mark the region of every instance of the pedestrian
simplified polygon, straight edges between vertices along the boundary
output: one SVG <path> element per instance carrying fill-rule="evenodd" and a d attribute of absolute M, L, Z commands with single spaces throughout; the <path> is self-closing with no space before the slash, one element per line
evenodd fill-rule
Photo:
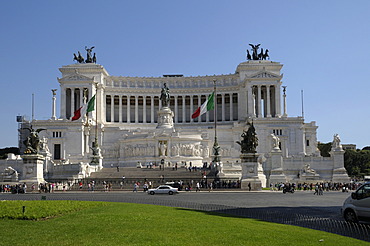
<path fill-rule="evenodd" d="M 134 184 L 134 187 L 133 192 L 137 192 L 137 190 L 139 187 L 139 186 L 136 181 Z"/>
<path fill-rule="evenodd" d="M 314 195 L 319 195 L 319 189 L 317 184 L 315 187 L 315 190 Z"/>
<path fill-rule="evenodd" d="M 199 191 L 200 193 L 200 183 L 198 181 L 196 184 L 196 192 L 198 192 Z"/>
<path fill-rule="evenodd" d="M 251 183 L 248 183 L 248 190 L 251 191 Z"/>
<path fill-rule="evenodd" d="M 323 186 L 320 184 L 319 186 L 318 195 L 323 195 Z"/>

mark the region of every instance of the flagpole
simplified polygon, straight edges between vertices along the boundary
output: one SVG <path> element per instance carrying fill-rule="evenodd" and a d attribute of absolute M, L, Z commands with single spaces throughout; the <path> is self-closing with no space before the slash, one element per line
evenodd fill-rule
<path fill-rule="evenodd" d="M 215 131 L 215 136 L 213 148 L 214 156 L 213 161 L 215 164 L 219 162 L 220 162 L 219 152 L 220 148 L 217 141 L 217 101 L 216 84 L 216 79 L 213 80 L 214 84 L 214 99 L 213 97 L 214 103 L 214 119 L 215 127 L 214 125 Z"/>
<path fill-rule="evenodd" d="M 96 117 L 95 119 L 96 123 L 95 130 L 95 141 L 96 147 L 100 146 L 98 144 L 98 112 L 97 97 L 98 87 L 98 83 L 95 83 L 96 94 L 95 95 L 95 104 L 94 102 L 95 106 Z"/>
<path fill-rule="evenodd" d="M 216 86 L 216 79 L 213 80 L 214 84 L 214 118 L 215 128 L 214 126 L 215 130 L 215 142 L 217 142 L 217 101 Z"/>

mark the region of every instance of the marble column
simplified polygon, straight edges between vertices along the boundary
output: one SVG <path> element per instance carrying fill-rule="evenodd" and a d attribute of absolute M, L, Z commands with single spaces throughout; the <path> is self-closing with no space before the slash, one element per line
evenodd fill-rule
<path fill-rule="evenodd" d="M 248 100 L 248 116 L 253 117 L 255 117 L 255 105 L 253 91 L 253 86 L 249 85 L 251 86 L 247 86 Z"/>
<path fill-rule="evenodd" d="M 135 95 L 135 123 L 138 123 L 139 114 L 138 109 L 138 105 L 139 107 L 138 102 L 138 95 Z"/>
<path fill-rule="evenodd" d="M 154 120 L 154 96 L 150 96 L 151 100 L 151 123 L 152 123 L 156 122 Z"/>
<path fill-rule="evenodd" d="M 146 96 L 143 96 L 143 113 L 142 111 L 143 115 L 143 123 L 146 123 L 146 112 L 147 114 L 146 109 Z"/>
<path fill-rule="evenodd" d="M 267 117 L 270 118 L 271 116 L 271 107 L 270 92 L 270 85 L 266 85 L 266 92 L 267 96 L 266 94 L 267 100 L 266 99 L 267 104 Z"/>
<path fill-rule="evenodd" d="M 115 121 L 114 114 L 114 95 L 110 95 L 111 99 L 111 122 L 113 123 Z"/>
<path fill-rule="evenodd" d="M 222 104 L 221 102 L 222 108 L 221 106 L 222 110 L 221 109 L 222 112 L 222 122 L 226 121 L 225 120 L 225 94 L 221 94 Z"/>
<path fill-rule="evenodd" d="M 71 117 L 73 117 L 75 110 L 75 98 L 74 96 L 75 88 L 71 88 L 71 106 L 70 104 L 71 108 Z"/>
<path fill-rule="evenodd" d="M 190 114 L 192 114 L 193 110 L 193 104 L 194 96 L 192 95 L 190 95 Z M 193 122 L 193 120 L 190 116 L 190 122 Z"/>
<path fill-rule="evenodd" d="M 198 109 L 201 105 L 201 95 L 198 95 L 198 107 L 197 107 Z M 201 122 L 201 117 L 200 115 L 197 119 L 198 122 Z M 191 114 L 195 113 L 193 112 L 195 111 L 191 112 Z"/>
<path fill-rule="evenodd" d="M 122 120 L 122 95 L 119 95 L 119 109 L 118 107 L 119 113 L 119 121 L 121 124 Z"/>
<path fill-rule="evenodd" d="M 257 87 L 258 92 L 257 90 L 257 107 L 258 113 L 257 111 L 258 118 L 261 118 L 262 116 L 261 101 L 261 87 L 259 84 Z"/>
<path fill-rule="evenodd" d="M 79 103 L 79 107 L 80 107 L 84 104 L 83 99 L 83 88 L 80 88 L 79 91 L 80 92 L 79 95 L 79 100 L 80 98 Z"/>
<path fill-rule="evenodd" d="M 186 107 L 185 102 L 186 102 L 185 100 L 185 96 L 183 94 L 182 99 L 182 122 L 185 123 L 186 121 L 186 113 L 185 115 L 186 111 L 185 112 Z"/>
<path fill-rule="evenodd" d="M 56 100 L 55 93 L 53 90 L 52 94 L 53 92 L 52 103 L 52 115 L 51 119 L 54 120 L 56 120 Z"/>
<path fill-rule="evenodd" d="M 176 95 L 174 96 L 175 104 L 175 123 L 178 123 L 178 96 Z"/>
<path fill-rule="evenodd" d="M 230 100 L 230 105 L 229 103 L 230 109 L 230 121 L 233 121 L 233 93 L 231 93 L 229 94 Z"/>
<path fill-rule="evenodd" d="M 276 117 L 280 117 L 281 115 L 281 111 L 280 96 L 280 86 L 275 86 L 275 101 L 276 113 Z"/>
<path fill-rule="evenodd" d="M 130 109 L 131 105 L 130 104 L 130 100 L 131 96 L 129 95 L 127 95 L 127 112 L 126 110 L 127 116 L 127 123 L 130 123 L 131 122 L 130 115 Z"/>

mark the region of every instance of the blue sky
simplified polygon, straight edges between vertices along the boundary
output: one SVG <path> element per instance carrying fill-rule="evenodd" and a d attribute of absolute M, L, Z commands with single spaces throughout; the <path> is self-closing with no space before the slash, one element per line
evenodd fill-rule
<path fill-rule="evenodd" d="M 35 118 L 41 120 L 51 118 L 51 89 L 60 87 L 56 79 L 61 76 L 58 67 L 73 63 L 73 53 L 80 51 L 85 54 L 84 46 L 96 46 L 97 62 L 104 66 L 112 76 L 160 76 L 164 74 L 182 74 L 190 76 L 234 73 L 237 65 L 245 60 L 245 53 L 249 43 L 261 43 L 261 48 L 269 48 L 271 60 L 283 63 L 283 84 L 287 86 L 288 116 L 301 116 L 301 90 L 304 90 L 304 114 L 306 122 L 315 121 L 318 126 L 318 141 L 329 142 L 336 132 L 340 135 L 343 143 L 354 143 L 359 148 L 370 145 L 369 130 L 370 74 L 370 1 L 263 1 L 232 0 L 228 1 L 209 0 L 195 1 L 191 0 L 183 1 L 82 1 L 2 1 L 0 11 L 0 81 L 1 85 L 0 108 L 0 147 L 17 146 L 17 115 L 31 116 L 32 92 L 35 96 Z"/>

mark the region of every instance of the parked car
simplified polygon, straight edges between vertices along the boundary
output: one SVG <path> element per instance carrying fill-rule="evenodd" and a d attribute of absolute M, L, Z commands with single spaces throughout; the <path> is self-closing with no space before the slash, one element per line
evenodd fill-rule
<path fill-rule="evenodd" d="M 175 188 L 171 186 L 167 185 L 161 185 L 154 189 L 150 189 L 148 190 L 148 194 L 152 195 L 157 194 L 167 194 L 171 195 L 179 193 L 178 192 L 178 188 Z"/>
<path fill-rule="evenodd" d="M 361 220 L 369 220 L 370 218 L 370 183 L 365 183 L 356 190 L 356 191 L 350 194 L 352 195 L 345 200 L 341 210 L 343 216 L 346 221 L 351 222 L 358 222 Z"/>

